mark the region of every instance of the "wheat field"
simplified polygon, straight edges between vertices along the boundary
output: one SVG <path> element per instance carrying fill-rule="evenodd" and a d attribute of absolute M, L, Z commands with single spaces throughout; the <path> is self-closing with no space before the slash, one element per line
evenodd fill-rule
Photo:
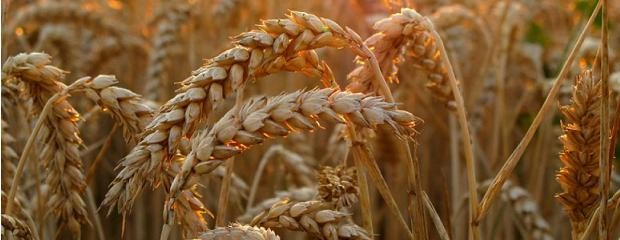
<path fill-rule="evenodd" d="M 90 0 L 1 0 L 2 121 L 1 138 L 2 239 L 72 239 L 228 239 L 251 240 L 300 239 L 450 239 L 485 240 L 620 239 L 620 161 L 616 160 L 620 122 L 620 0 Z"/>

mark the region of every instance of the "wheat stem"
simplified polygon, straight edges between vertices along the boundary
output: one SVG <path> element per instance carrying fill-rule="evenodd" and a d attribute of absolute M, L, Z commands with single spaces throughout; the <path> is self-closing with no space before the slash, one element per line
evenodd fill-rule
<path fill-rule="evenodd" d="M 253 205 L 257 189 L 258 189 L 258 185 L 262 176 L 264 169 L 269 161 L 270 161 L 281 146 L 279 144 L 268 149 L 263 155 L 260 161 L 256 171 L 255 170 L 254 175 L 247 202 L 245 210 L 247 212 Z"/>
<path fill-rule="evenodd" d="M 115 123 L 110 131 L 110 132 L 104 141 L 104 143 L 100 150 L 97 154 L 91 165 L 88 170 L 86 177 L 86 184 L 87 184 L 92 180 L 94 175 L 95 175 L 97 168 L 97 166 L 99 163 L 103 158 L 105 154 L 111 145 L 114 134 L 118 128 L 119 124 Z"/>
<path fill-rule="evenodd" d="M 609 142 L 610 144 L 609 135 L 609 80 L 608 82 L 609 74 L 608 43 L 607 8 L 607 0 L 601 0 L 602 4 L 602 17 L 601 60 L 601 100 L 600 113 L 601 117 L 600 126 L 600 147 L 599 164 L 601 173 L 600 182 L 600 189 L 601 193 L 600 204 L 600 209 L 607 209 L 610 180 L 610 173 Z M 599 218 L 599 238 L 605 240 L 609 239 L 609 235 L 607 211 L 601 211 Z"/>
<path fill-rule="evenodd" d="M 29 156 L 36 138 L 41 129 L 44 125 L 45 120 L 48 114 L 51 110 L 54 102 L 67 94 L 69 86 L 62 91 L 50 97 L 44 106 L 31 133 L 28 138 L 18 162 L 18 164 L 12 183 L 7 200 L 7 204 L 5 214 L 10 214 L 13 206 L 13 200 L 15 196 L 17 189 L 19 180 L 23 172 L 27 156 Z"/>
<path fill-rule="evenodd" d="M 457 106 L 457 119 L 460 126 L 466 165 L 469 195 L 470 207 L 470 222 L 469 220 L 470 237 L 474 239 L 480 239 L 480 231 L 478 227 L 474 222 L 475 215 L 478 208 L 477 183 L 475 171 L 475 163 L 472 144 L 466 114 L 463 97 L 458 87 L 458 83 L 454 74 L 454 72 L 441 38 L 435 30 L 431 31 L 434 38 L 435 38 L 441 54 L 444 56 L 442 59 L 443 64 L 447 67 L 450 87 L 451 87 Z M 426 19 L 427 23 L 432 26 L 430 20 Z"/>
<path fill-rule="evenodd" d="M 357 173 L 357 178 L 360 190 L 360 200 L 362 220 L 362 227 L 367 231 L 370 236 L 374 236 L 374 232 L 372 218 L 372 207 L 370 199 L 369 188 L 363 163 L 363 156 L 357 151 L 353 151 L 354 162 Z M 347 128 L 353 143 L 360 141 L 359 137 L 353 126 L 349 123 L 347 123 Z"/>
<path fill-rule="evenodd" d="M 389 208 L 393 215 L 398 218 L 398 221 L 402 228 L 407 230 L 410 235 L 410 239 L 415 239 L 404 218 L 400 212 L 396 203 L 392 195 L 391 196 L 391 191 L 382 175 L 378 166 L 372 154 L 366 145 L 358 142 L 353 142 L 355 152 L 353 153 L 357 152 L 364 165 L 367 170 L 369 175 L 375 184 L 377 189 Z"/>
<path fill-rule="evenodd" d="M 216 226 L 220 227 L 224 227 L 226 224 L 226 213 L 228 205 L 230 185 L 231 185 L 231 181 L 234 165 L 234 157 L 227 159 L 225 166 L 226 171 L 224 177 L 222 181 L 218 203 L 218 209 L 216 221 Z"/>
<path fill-rule="evenodd" d="M 600 204 L 595 210 L 592 215 L 589 221 L 587 226 L 581 235 L 578 239 L 581 240 L 585 240 L 589 239 L 590 234 L 594 231 L 600 215 Z M 616 204 L 620 204 L 620 190 L 617 190 L 614 194 L 609 200 L 609 202 L 615 202 Z"/>
<path fill-rule="evenodd" d="M 450 238 L 448 233 L 442 221 L 431 202 L 426 192 L 422 190 L 422 194 L 424 201 L 424 203 L 431 217 L 440 237 L 440 239 L 445 240 L 449 240 Z"/>
<path fill-rule="evenodd" d="M 508 158 L 493 180 L 490 186 L 486 192 L 480 204 L 480 206 L 476 215 L 475 223 L 477 226 L 486 215 L 491 205 L 495 200 L 503 184 L 508 178 L 511 175 L 517 164 L 542 121 L 548 114 L 558 94 L 561 85 L 564 81 L 566 76 L 573 61 L 576 56 L 577 51 L 581 45 L 588 31 L 601 7 L 601 2 L 599 2 L 593 12 L 580 34 L 562 68 L 555 80 L 544 102 L 524 136 Z"/>

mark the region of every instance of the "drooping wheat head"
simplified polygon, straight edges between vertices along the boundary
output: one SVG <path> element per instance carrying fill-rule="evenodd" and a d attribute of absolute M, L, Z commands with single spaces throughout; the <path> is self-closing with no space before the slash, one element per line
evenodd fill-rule
<path fill-rule="evenodd" d="M 327 47 L 340 48 L 349 47 L 356 53 L 367 57 L 371 54 L 357 34 L 348 28 L 343 28 L 333 21 L 302 12 L 291 11 L 287 19 L 274 19 L 264 20 L 258 29 L 234 37 L 236 46 L 207 61 L 206 65 L 193 72 L 192 76 L 182 81 L 178 94 L 162 106 L 158 114 L 147 128 L 143 139 L 122 161 L 123 167 L 111 185 L 103 204 L 112 208 L 116 205 L 119 211 L 126 212 L 130 210 L 136 197 L 147 182 L 154 186 L 164 185 L 169 186 L 169 179 L 165 179 L 160 172 L 169 167 L 169 159 L 175 152 L 182 137 L 191 138 L 197 125 L 205 121 L 211 109 L 217 107 L 223 99 L 233 94 L 249 80 L 283 71 L 298 72 L 310 76 L 317 76 L 330 83 L 333 78 L 331 71 L 324 62 L 319 61 L 318 55 L 312 49 Z"/>
<path fill-rule="evenodd" d="M 448 75 L 446 67 L 442 63 L 441 58 L 446 56 L 442 56 L 439 51 L 436 41 L 431 34 L 432 26 L 428 26 L 427 22 L 424 17 L 412 9 L 403 8 L 400 13 L 396 13 L 375 23 L 374 27 L 378 32 L 368 38 L 365 42 L 373 51 L 379 62 L 383 72 L 387 77 L 393 81 L 397 81 L 398 64 L 405 59 L 415 66 L 424 70 L 427 74 L 429 80 L 427 86 L 433 94 L 445 103 L 449 108 L 455 108 L 454 97 L 448 83 Z M 352 71 L 347 77 L 351 82 L 346 89 L 356 92 L 375 92 L 378 86 L 371 86 L 372 74 L 368 74 L 372 69 L 367 64 L 359 67 Z"/>
<path fill-rule="evenodd" d="M 181 172 L 175 178 L 171 186 L 164 216 L 170 226 L 174 223 L 174 216 L 182 216 L 189 213 L 179 213 L 181 209 L 175 202 L 188 195 L 178 193 L 191 192 L 195 187 L 196 178 L 201 175 L 208 174 L 227 159 L 240 153 L 250 147 L 262 142 L 267 138 L 287 135 L 292 131 L 304 130 L 309 132 L 317 127 L 316 121 L 320 119 L 343 121 L 350 121 L 359 127 L 374 128 L 378 125 L 388 125 L 400 136 L 412 136 L 415 132 L 414 127 L 418 118 L 405 111 L 393 109 L 394 104 L 385 102 L 380 98 L 330 89 L 317 89 L 304 92 L 299 91 L 271 98 L 260 98 L 250 101 L 241 108 L 238 114 L 234 111 L 230 111 L 222 118 L 208 131 L 204 131 L 193 140 L 192 149 L 183 165 Z M 182 201 L 191 202 L 187 199 Z"/>

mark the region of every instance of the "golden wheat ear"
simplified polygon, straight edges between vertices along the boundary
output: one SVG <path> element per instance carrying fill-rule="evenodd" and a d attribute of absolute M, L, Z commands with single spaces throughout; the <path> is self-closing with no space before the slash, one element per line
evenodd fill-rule
<path fill-rule="evenodd" d="M 600 172 L 599 168 L 600 114 L 601 95 L 598 80 L 593 77 L 591 71 L 586 70 L 577 77 L 572 92 L 571 104 L 561 107 L 561 111 L 565 118 L 562 127 L 563 134 L 559 137 L 563 145 L 563 150 L 560 154 L 560 159 L 563 165 L 556 175 L 556 179 L 564 192 L 559 193 L 556 197 L 564 207 L 573 227 L 573 236 L 577 236 L 583 232 L 592 213 L 597 204 L 600 197 L 599 182 Z"/>

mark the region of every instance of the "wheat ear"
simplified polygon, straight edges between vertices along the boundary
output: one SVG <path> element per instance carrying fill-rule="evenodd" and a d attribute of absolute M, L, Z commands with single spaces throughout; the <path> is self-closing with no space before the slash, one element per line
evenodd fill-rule
<path fill-rule="evenodd" d="M 600 114 L 599 110 L 601 98 L 599 81 L 593 78 L 591 71 L 587 70 L 578 76 L 573 87 L 572 103 L 560 109 L 566 120 L 562 125 L 563 134 L 560 139 L 565 147 L 560 155 L 560 159 L 564 165 L 557 174 L 556 178 L 564 191 L 555 197 L 563 204 L 573 227 L 573 236 L 577 236 L 582 233 L 587 222 L 597 204 L 600 197 L 600 191 L 598 187 L 600 172 L 598 161 L 600 153 L 599 145 L 600 125 Z"/>
<path fill-rule="evenodd" d="M 70 89 L 60 82 L 64 77 L 64 71 L 50 65 L 50 56 L 40 53 L 33 53 L 29 54 L 21 54 L 8 58 L 2 69 L 2 75 L 18 81 L 25 86 L 25 95 L 32 100 L 35 107 L 43 110 L 26 146 L 31 146 L 38 129 L 43 129 L 43 134 L 35 138 L 43 140 L 43 148 L 39 155 L 43 161 L 45 167 L 49 169 L 49 173 L 45 182 L 50 186 L 50 197 L 47 204 L 52 212 L 76 235 L 80 235 L 80 223 L 87 222 L 85 204 L 81 196 L 85 188 L 85 184 L 81 161 L 78 148 L 82 142 L 80 138 L 77 123 L 79 116 L 77 112 L 65 98 L 67 93 Z M 13 182 L 19 177 L 19 165 L 24 163 L 24 159 L 20 159 L 18 166 L 18 171 Z M 9 195 L 10 200 L 14 195 L 14 186 Z M 22 158 L 27 155 L 29 148 L 25 148 Z"/>
<path fill-rule="evenodd" d="M 290 202 L 286 200 L 274 204 L 269 210 L 265 211 L 258 215 L 252 220 L 251 225 L 256 225 L 271 228 L 283 228 L 294 231 L 303 231 L 319 239 L 371 239 L 367 234 L 364 229 L 351 222 L 348 218 L 350 214 L 335 209 L 333 204 L 324 202 L 319 200 L 314 200 L 303 202 Z"/>
<path fill-rule="evenodd" d="M 33 234 L 29 226 L 20 220 L 11 216 L 6 214 L 2 214 L 1 217 L 2 233 L 2 237 L 6 239 L 35 239 Z"/>
<path fill-rule="evenodd" d="M 550 225 L 548 223 L 543 217 L 538 209 L 538 205 L 526 190 L 507 181 L 502 188 L 502 196 L 509 203 L 516 214 L 518 219 L 522 224 L 524 228 L 524 232 L 523 234 L 529 238 L 536 240 L 553 240 L 551 233 Z"/>
<path fill-rule="evenodd" d="M 318 181 L 319 185 L 318 190 L 319 192 L 318 197 L 324 201 L 333 203 L 337 209 L 351 209 L 359 200 L 358 198 L 360 189 L 359 189 L 357 181 L 357 174 L 355 168 L 346 168 L 342 166 L 334 167 L 326 166 L 318 172 Z"/>
<path fill-rule="evenodd" d="M 448 70 L 442 62 L 441 58 L 446 57 L 439 53 L 439 49 L 436 40 L 426 25 L 424 17 L 412 9 L 403 8 L 400 12 L 392 15 L 375 23 L 374 27 L 378 32 L 368 38 L 365 42 L 373 51 L 377 59 L 382 65 L 382 69 L 385 75 L 390 76 L 387 78 L 397 82 L 396 75 L 398 71 L 397 64 L 402 61 L 402 55 L 408 56 L 407 60 L 415 66 L 427 71 L 429 81 L 427 86 L 432 93 L 441 100 L 449 107 L 453 109 L 456 107 L 453 94 L 448 83 Z M 368 92 L 371 86 L 372 74 L 369 74 L 371 70 L 370 66 L 363 65 L 352 71 L 347 77 L 351 82 L 346 88 L 355 92 Z"/>
<path fill-rule="evenodd" d="M 149 103 L 139 95 L 127 89 L 117 86 L 118 80 L 112 75 L 100 75 L 92 79 L 86 79 L 83 84 L 75 90 L 84 92 L 86 96 L 97 104 L 102 110 L 110 113 L 116 122 L 122 126 L 125 139 L 130 143 L 136 143 L 138 135 L 143 131 L 146 126 L 152 119 L 154 112 Z"/>
<path fill-rule="evenodd" d="M 170 79 L 168 67 L 170 58 L 173 52 L 175 47 L 179 45 L 178 41 L 178 37 L 182 24 L 189 18 L 190 6 L 184 3 L 173 4 L 163 5 L 166 9 L 157 27 L 157 31 L 153 37 L 154 50 L 149 54 L 149 62 L 146 74 L 145 88 L 144 92 L 147 99 L 158 101 L 168 97 L 166 92 L 170 84 Z"/>
<path fill-rule="evenodd" d="M 200 235 L 199 239 L 206 240 L 278 240 L 280 239 L 272 230 L 261 227 L 257 227 L 239 224 L 233 224 L 227 227 L 219 227 L 215 229 L 207 231 L 201 234 Z"/>
<path fill-rule="evenodd" d="M 386 124 L 392 127 L 398 135 L 408 136 L 413 134 L 417 118 L 410 113 L 400 110 L 393 110 L 394 104 L 385 102 L 380 98 L 329 89 L 316 89 L 305 92 L 300 91 L 267 99 L 263 98 L 255 99 L 241 107 L 237 117 L 235 111 L 230 111 L 209 130 L 202 133 L 193 140 L 193 147 L 182 167 L 181 171 L 175 178 L 172 184 L 164 215 L 167 225 L 161 233 L 167 232 L 174 222 L 174 215 L 185 215 L 180 213 L 174 214 L 173 210 L 181 210 L 181 206 L 175 201 L 189 202 L 194 200 L 182 199 L 187 194 L 182 194 L 193 188 L 197 176 L 210 173 L 226 159 L 238 154 L 247 148 L 262 142 L 268 137 L 285 136 L 293 130 L 312 130 L 316 128 L 316 120 L 323 119 L 342 121 L 349 121 L 360 127 L 374 127 L 380 124 Z"/>
<path fill-rule="evenodd" d="M 237 218 L 238 221 L 244 223 L 249 223 L 253 217 L 264 211 L 268 210 L 271 206 L 278 202 L 283 201 L 287 199 L 298 202 L 302 202 L 311 200 L 315 198 L 318 193 L 317 189 L 310 187 L 304 187 L 298 188 L 290 189 L 286 191 L 282 191 L 276 192 L 276 196 L 268 199 L 266 199 L 255 205 L 247 209 L 244 214 L 243 214 Z"/>
<path fill-rule="evenodd" d="M 178 94 L 161 107 L 160 111 L 145 131 L 145 137 L 121 162 L 122 169 L 112 183 L 103 203 L 111 209 L 116 205 L 119 211 L 126 212 L 130 210 L 135 199 L 146 184 L 145 179 L 154 186 L 162 185 L 169 186 L 169 179 L 163 179 L 164 174 L 159 174 L 167 168 L 170 157 L 175 153 L 179 141 L 184 137 L 191 138 L 197 125 L 208 117 L 210 109 L 218 106 L 224 98 L 231 95 L 249 80 L 282 71 L 300 72 L 309 76 L 319 76 L 325 81 L 333 81 L 332 73 L 325 63 L 319 61 L 318 56 L 312 49 L 327 47 L 341 48 L 348 47 L 358 54 L 369 57 L 371 53 L 363 44 L 361 38 L 349 28 L 342 28 L 332 20 L 301 12 L 291 11 L 287 19 L 274 19 L 264 20 L 257 30 L 244 33 L 234 37 L 236 46 L 207 61 L 206 65 L 193 72 L 192 76 L 184 80 Z"/>

